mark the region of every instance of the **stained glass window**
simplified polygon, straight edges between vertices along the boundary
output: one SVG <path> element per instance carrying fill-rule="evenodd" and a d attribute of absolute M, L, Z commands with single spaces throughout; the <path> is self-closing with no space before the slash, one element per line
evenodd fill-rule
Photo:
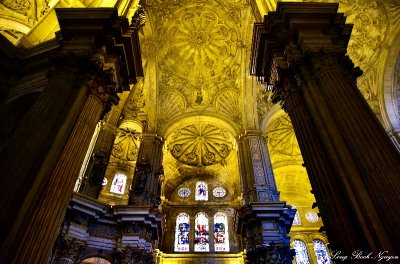
<path fill-rule="evenodd" d="M 313 246 L 315 254 L 317 258 L 317 263 L 320 264 L 330 264 L 332 263 L 329 256 L 328 252 L 324 244 L 321 240 L 314 240 L 313 242 Z"/>
<path fill-rule="evenodd" d="M 184 188 L 180 188 L 178 191 L 178 195 L 182 198 L 186 198 L 189 197 L 191 193 L 190 189 L 183 187 Z"/>
<path fill-rule="evenodd" d="M 213 195 L 216 197 L 224 197 L 226 194 L 226 190 L 224 188 L 220 187 L 217 187 L 213 189 Z"/>
<path fill-rule="evenodd" d="M 305 243 L 300 240 L 293 240 L 293 248 L 295 249 L 296 257 L 296 263 L 299 264 L 310 264 L 309 257 L 307 251 L 307 249 Z"/>
<path fill-rule="evenodd" d="M 227 218 L 225 214 L 221 212 L 219 212 L 214 215 L 214 240 L 215 250 L 216 252 L 223 251 L 229 251 L 228 227 Z"/>
<path fill-rule="evenodd" d="M 124 194 L 124 192 L 126 184 L 126 175 L 122 174 L 123 173 L 119 173 L 115 175 L 111 185 L 110 192 L 118 194 Z"/>
<path fill-rule="evenodd" d="M 198 201 L 207 201 L 208 199 L 208 188 L 207 184 L 203 181 L 198 181 L 196 184 L 196 191 L 195 200 Z"/>
<path fill-rule="evenodd" d="M 175 242 L 175 251 L 180 252 L 188 252 L 189 250 L 189 241 L 190 223 L 190 219 L 188 214 L 184 213 L 180 213 L 177 217 L 176 221 Z"/>
<path fill-rule="evenodd" d="M 208 218 L 206 214 L 202 212 L 201 212 L 196 215 L 195 222 L 195 243 L 194 248 L 195 252 L 208 252 L 209 250 L 209 229 Z"/>
<path fill-rule="evenodd" d="M 319 217 L 318 217 L 317 213 L 310 211 L 306 213 L 305 216 L 306 218 L 309 222 L 314 223 L 318 222 Z"/>
<path fill-rule="evenodd" d="M 297 209 L 292 225 L 295 226 L 299 226 L 301 225 L 301 221 L 300 217 L 299 210 Z M 297 208 L 293 206 L 294 210 L 295 209 Z"/>

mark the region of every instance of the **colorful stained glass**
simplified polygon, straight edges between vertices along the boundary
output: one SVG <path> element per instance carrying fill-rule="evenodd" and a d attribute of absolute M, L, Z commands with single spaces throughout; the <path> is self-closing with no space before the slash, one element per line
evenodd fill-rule
<path fill-rule="evenodd" d="M 110 192 L 118 194 L 124 194 L 126 183 L 126 175 L 122 174 L 123 173 L 119 173 L 115 175 L 111 185 Z"/>
<path fill-rule="evenodd" d="M 317 259 L 317 263 L 320 264 L 330 264 L 332 263 L 329 256 L 327 249 L 324 244 L 321 240 L 314 240 L 313 242 L 313 246 L 315 254 Z"/>
<path fill-rule="evenodd" d="M 188 214 L 184 213 L 180 213 L 177 217 L 176 221 L 175 242 L 175 251 L 178 252 L 188 252 L 189 250 L 189 241 L 190 223 Z"/>
<path fill-rule="evenodd" d="M 292 225 L 293 226 L 299 226 L 301 225 L 301 221 L 300 217 L 299 210 L 297 209 Z M 295 209 L 296 209 L 296 207 L 292 207 Z"/>
<path fill-rule="evenodd" d="M 198 181 L 196 184 L 196 191 L 195 200 L 198 201 L 207 201 L 208 199 L 208 188 L 207 184 L 203 181 Z"/>
<path fill-rule="evenodd" d="M 309 222 L 314 223 L 318 222 L 319 217 L 318 217 L 317 213 L 310 211 L 308 212 L 306 212 L 305 215 L 306 218 Z"/>
<path fill-rule="evenodd" d="M 220 187 L 217 187 L 213 189 L 213 195 L 216 197 L 224 197 L 226 194 L 226 190 L 224 188 Z"/>
<path fill-rule="evenodd" d="M 305 243 L 300 240 L 293 240 L 293 248 L 295 249 L 296 257 L 296 263 L 299 264 L 310 264 L 310 262 L 307 250 Z"/>
<path fill-rule="evenodd" d="M 229 251 L 228 227 L 227 218 L 225 214 L 221 212 L 219 212 L 214 215 L 214 242 L 215 250 L 216 252 L 225 251 Z"/>
<path fill-rule="evenodd" d="M 189 197 L 191 193 L 190 189 L 183 187 L 184 188 L 180 188 L 178 191 L 178 196 L 182 197 L 180 198 L 185 198 Z"/>
<path fill-rule="evenodd" d="M 208 252 L 209 250 L 209 229 L 208 218 L 206 214 L 202 212 L 201 212 L 196 215 L 195 222 L 195 243 L 194 248 L 195 252 Z"/>

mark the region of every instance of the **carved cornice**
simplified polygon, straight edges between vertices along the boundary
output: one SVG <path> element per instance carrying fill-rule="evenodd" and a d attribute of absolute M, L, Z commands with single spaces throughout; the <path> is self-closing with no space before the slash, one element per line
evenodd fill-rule
<path fill-rule="evenodd" d="M 121 85 L 123 90 L 129 90 L 129 85 L 137 82 L 136 78 L 143 75 L 143 71 L 141 63 L 141 57 L 137 29 L 129 26 L 128 20 L 122 17 L 118 17 L 117 9 L 111 8 L 66 8 L 64 9 L 56 9 L 56 12 L 61 30 L 58 34 L 62 41 L 63 48 L 72 52 L 83 52 L 81 51 L 92 52 L 100 48 L 105 50 L 107 56 L 119 58 L 119 72 L 117 73 L 121 79 Z M 96 39 L 96 43 L 93 43 L 93 39 Z M 74 40 L 80 39 L 79 42 Z"/>
<path fill-rule="evenodd" d="M 312 3 L 288 3 L 278 2 L 277 9 L 275 12 L 271 12 L 265 18 L 264 23 L 259 23 L 255 24 L 253 42 L 251 64 L 251 74 L 255 75 L 268 82 L 271 76 L 273 60 L 276 54 L 285 54 L 290 43 L 298 43 L 298 49 L 304 55 L 309 52 L 317 52 L 322 49 L 326 52 L 331 52 L 344 55 L 346 51 L 348 41 L 351 33 L 352 25 L 345 24 L 345 16 L 341 13 L 337 13 L 338 4 Z M 290 58 L 285 62 L 290 63 Z M 303 13 L 307 13 L 306 18 Z"/>

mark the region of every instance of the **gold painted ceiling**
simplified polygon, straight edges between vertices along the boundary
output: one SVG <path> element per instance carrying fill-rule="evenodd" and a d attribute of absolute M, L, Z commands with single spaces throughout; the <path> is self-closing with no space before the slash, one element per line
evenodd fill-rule
<path fill-rule="evenodd" d="M 283 198 L 294 201 L 308 207 L 312 202 L 300 153 L 288 118 L 268 101 L 268 92 L 263 91 L 262 86 L 248 75 L 248 70 L 252 31 L 252 25 L 256 19 L 254 13 L 259 11 L 263 15 L 274 9 L 277 0 L 142 0 L 146 13 L 146 25 L 140 30 L 140 37 L 145 75 L 140 92 L 135 88 L 126 105 L 120 104 L 117 111 L 127 117 L 145 120 L 147 132 L 159 134 L 165 138 L 164 161 L 167 188 L 170 192 L 181 182 L 194 177 L 214 177 L 227 184 L 232 194 L 239 184 L 239 175 L 234 137 L 248 129 L 259 129 L 266 133 L 266 138 L 278 186 Z M 383 119 L 385 112 L 383 98 L 384 81 L 383 74 L 390 47 L 400 31 L 400 6 L 398 0 L 358 0 L 354 1 L 340 0 L 339 11 L 345 13 L 348 23 L 355 23 L 347 52 L 355 64 L 364 70 L 364 75 L 358 79 L 359 88 L 379 118 Z M 131 16 L 140 0 L 66 0 L 62 1 L 30 0 L 0 0 L 0 32 L 15 44 L 28 47 L 52 38 L 58 27 L 53 7 L 117 7 L 120 15 Z M 127 127 L 121 127 L 113 154 L 115 159 L 131 162 L 135 159 L 138 145 L 136 132 Z M 212 135 L 206 131 L 228 131 L 228 137 Z M 195 159 L 187 159 L 190 152 Z M 181 150 L 177 152 L 178 144 L 182 144 Z M 335 2 L 330 0 L 321 0 L 325 2 Z"/>

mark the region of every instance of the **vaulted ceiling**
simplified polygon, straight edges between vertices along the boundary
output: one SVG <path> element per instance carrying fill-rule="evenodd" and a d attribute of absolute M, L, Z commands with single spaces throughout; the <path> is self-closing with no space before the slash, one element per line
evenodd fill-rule
<path fill-rule="evenodd" d="M 290 121 L 283 111 L 269 101 L 269 94 L 248 72 L 253 23 L 276 6 L 276 0 L 141 0 L 146 12 L 146 25 L 139 31 L 145 74 L 144 80 L 132 89 L 132 94 L 118 108 L 128 116 L 146 121 L 147 131 L 159 134 L 165 138 L 164 163 L 168 188 L 172 191 L 179 183 L 194 177 L 208 176 L 216 178 L 233 190 L 239 185 L 239 174 L 237 162 L 237 149 L 234 138 L 247 129 L 260 129 L 265 135 L 278 185 L 284 199 L 309 206 L 313 199 L 305 170 L 301 165 L 302 160 Z M 385 66 L 389 59 L 398 55 L 390 49 L 400 30 L 400 5 L 398 0 L 362 0 L 352 1 L 340 0 L 339 11 L 345 13 L 348 23 L 355 24 L 347 52 L 355 64 L 363 69 L 364 73 L 358 80 L 360 90 L 377 116 L 385 123 L 386 108 L 384 98 Z M 53 38 L 58 28 L 54 7 L 113 7 L 117 4 L 119 14 L 131 18 L 139 1 L 89 0 L 0 0 L 0 32 L 16 45 L 28 47 Z M 120 146 L 132 141 L 132 127 L 124 127 L 125 134 L 120 134 Z M 114 155 L 124 155 L 129 158 L 132 153 L 124 150 Z M 328 0 L 322 2 L 337 2 Z"/>

